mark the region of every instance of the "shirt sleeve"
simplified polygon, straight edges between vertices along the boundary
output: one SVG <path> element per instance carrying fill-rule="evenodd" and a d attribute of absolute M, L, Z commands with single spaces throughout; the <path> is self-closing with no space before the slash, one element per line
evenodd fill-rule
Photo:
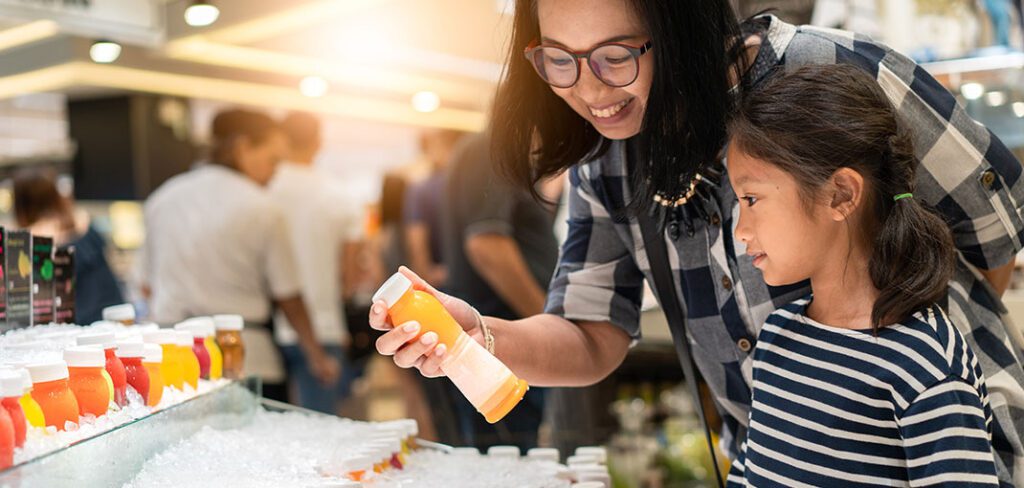
<path fill-rule="evenodd" d="M 263 263 L 270 292 L 275 299 L 287 298 L 292 297 L 301 293 L 301 285 L 289 228 L 287 221 L 280 209 L 273 205 L 267 205 L 265 209 L 268 226 L 263 236 L 267 241 Z"/>
<path fill-rule="evenodd" d="M 467 239 L 473 236 L 483 234 L 496 234 L 510 236 L 514 234 L 513 215 L 517 195 L 511 185 L 499 179 L 489 164 L 476 164 L 466 169 L 474 173 L 468 176 L 465 187 L 461 188 L 455 197 L 463 213 L 466 225 L 463 238 Z"/>
<path fill-rule="evenodd" d="M 897 420 L 907 460 L 908 479 L 910 486 L 972 487 L 999 487 L 985 409 L 977 390 L 959 378 L 951 377 L 925 390 L 915 399 Z"/>
<path fill-rule="evenodd" d="M 422 211 L 423 206 L 420 203 L 423 190 L 423 183 L 419 183 L 409 187 L 403 203 L 402 215 L 403 223 L 408 224 L 422 222 L 425 218 Z"/>
<path fill-rule="evenodd" d="M 743 488 L 747 486 L 745 475 L 745 464 L 746 448 L 747 444 L 744 442 L 737 457 L 732 464 L 726 480 L 726 488 Z"/>
<path fill-rule="evenodd" d="M 883 50 L 859 49 L 859 59 L 870 67 L 876 60 L 877 80 L 897 109 L 902 123 L 912 130 L 916 154 L 921 162 L 917 172 L 915 195 L 938 210 L 949 224 L 956 245 L 967 261 L 981 269 L 992 269 L 1007 264 L 1021 249 L 1024 230 L 1021 208 L 1024 203 L 1024 181 L 1021 164 L 1000 140 L 987 128 L 970 117 L 952 94 L 925 70 L 909 59 L 889 49 Z"/>
<path fill-rule="evenodd" d="M 639 321 L 643 289 L 643 276 L 616 226 L 629 224 L 615 222 L 600 199 L 595 196 L 593 186 L 582 166 L 576 166 L 569 171 L 570 191 L 568 198 L 569 215 L 567 236 L 560 253 L 559 261 L 550 285 L 545 311 L 572 320 L 609 322 L 619 327 L 635 339 L 640 339 Z"/>

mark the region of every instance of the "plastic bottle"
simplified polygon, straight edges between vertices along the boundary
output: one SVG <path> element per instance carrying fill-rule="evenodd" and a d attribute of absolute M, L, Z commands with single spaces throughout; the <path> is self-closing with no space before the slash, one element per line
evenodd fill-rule
<path fill-rule="evenodd" d="M 244 321 L 242 317 L 237 315 L 216 315 L 214 319 L 216 326 L 216 342 L 221 351 L 223 358 L 223 376 L 229 379 L 239 379 L 243 378 L 244 356 L 244 346 L 241 336 L 241 332 L 244 327 Z"/>
<path fill-rule="evenodd" d="M 78 406 L 80 415 L 90 414 L 96 417 L 106 414 L 110 405 L 110 387 L 102 374 L 106 363 L 104 350 L 98 348 L 94 346 L 80 346 L 65 349 L 63 356 L 69 373 L 68 386 L 75 396 Z"/>
<path fill-rule="evenodd" d="M 198 387 L 198 380 L 201 374 L 201 368 L 197 357 L 193 350 L 193 337 L 191 332 L 187 331 L 176 330 L 174 332 L 176 336 L 178 349 L 178 353 L 183 365 L 183 373 L 184 383 L 190 385 L 194 391 Z"/>
<path fill-rule="evenodd" d="M 527 383 L 514 375 L 509 368 L 468 335 L 436 298 L 426 292 L 413 289 L 411 280 L 397 272 L 383 284 L 373 297 L 373 303 L 383 300 L 387 305 L 392 322 L 397 325 L 412 321 L 419 322 L 421 330 L 414 340 L 418 340 L 426 331 L 438 334 L 438 344 L 445 344 L 447 351 L 442 361 L 441 368 L 444 372 L 489 423 L 497 422 L 510 412 L 521 400 L 528 389 Z"/>
<path fill-rule="evenodd" d="M 162 374 L 162 367 L 163 351 L 159 344 L 144 344 L 144 348 L 143 365 L 147 372 L 149 379 L 149 392 L 146 398 L 148 406 L 152 407 L 157 405 L 161 401 L 165 383 Z"/>
<path fill-rule="evenodd" d="M 176 336 L 173 330 L 162 329 L 161 330 L 149 332 L 143 335 L 145 343 L 159 345 L 162 351 L 162 357 L 160 371 L 164 384 L 181 390 L 184 383 L 183 366 L 177 353 Z"/>
<path fill-rule="evenodd" d="M 116 322 L 126 326 L 131 326 L 135 324 L 136 314 L 133 304 L 123 304 L 105 307 L 102 311 L 102 317 L 104 321 Z"/>
<path fill-rule="evenodd" d="M 23 393 L 19 399 L 19 401 L 29 426 L 41 428 L 45 427 L 45 421 L 43 413 L 37 401 L 31 396 L 32 388 L 32 383 L 31 376 L 26 368 L 15 368 L 14 371 L 21 376 Z"/>
<path fill-rule="evenodd" d="M 194 319 L 189 320 L 175 325 L 176 330 L 190 332 L 192 339 L 191 349 L 198 361 L 199 369 L 199 378 L 210 380 L 211 357 L 206 347 L 205 342 L 207 336 L 206 332 L 207 324 Z M 212 330 L 212 323 L 210 327 Z"/>
<path fill-rule="evenodd" d="M 104 351 L 106 372 L 108 373 L 113 384 L 114 401 L 120 408 L 127 404 L 126 394 L 127 380 L 123 364 L 117 357 L 115 353 L 116 345 L 115 340 L 115 336 L 113 332 L 100 332 L 78 335 L 77 340 L 78 346 L 93 345 L 100 345 Z"/>
<path fill-rule="evenodd" d="M 64 430 L 66 421 L 79 423 L 79 407 L 75 396 L 69 388 L 68 382 L 69 374 L 67 364 L 63 361 L 48 361 L 29 365 L 28 369 L 31 375 L 33 383 L 32 395 L 42 410 L 46 426 L 52 426 L 59 430 Z"/>
<path fill-rule="evenodd" d="M 15 433 L 12 420 L 6 409 L 0 408 L 0 471 L 1 471 L 13 465 L 13 455 L 15 447 Z"/>
<path fill-rule="evenodd" d="M 121 360 L 125 367 L 127 383 L 129 387 L 133 389 L 140 395 L 144 402 L 148 400 L 150 385 L 150 380 L 148 372 L 143 364 L 143 359 L 145 351 L 145 345 L 140 341 L 128 341 L 118 343 L 117 354 Z"/>
<path fill-rule="evenodd" d="M 23 446 L 26 438 L 27 422 L 18 399 L 21 395 L 23 389 L 21 376 L 12 370 L 0 371 L 0 406 L 0 410 L 5 410 L 9 415 L 14 433 L 14 447 L 19 448 Z"/>

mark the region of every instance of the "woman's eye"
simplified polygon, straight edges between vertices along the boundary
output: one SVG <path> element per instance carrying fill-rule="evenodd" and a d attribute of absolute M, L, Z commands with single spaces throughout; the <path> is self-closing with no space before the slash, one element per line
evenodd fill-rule
<path fill-rule="evenodd" d="M 745 200 L 748 205 L 748 207 L 752 207 L 757 201 L 757 197 L 751 196 L 744 196 L 746 197 L 741 197 L 741 200 Z"/>

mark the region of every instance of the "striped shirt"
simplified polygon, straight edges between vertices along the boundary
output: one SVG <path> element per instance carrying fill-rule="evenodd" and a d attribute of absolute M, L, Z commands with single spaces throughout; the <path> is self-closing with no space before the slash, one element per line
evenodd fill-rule
<path fill-rule="evenodd" d="M 884 89 L 913 138 L 919 165 L 914 197 L 937 209 L 949 224 L 960 256 L 946 297 L 940 304 L 971 346 L 985 372 L 994 417 L 993 434 L 999 475 L 1005 486 L 1024 486 L 1024 338 L 1007 318 L 1005 308 L 975 269 L 995 269 L 1009 262 L 1021 248 L 1024 235 L 1024 183 L 1021 166 L 1004 144 L 983 126 L 970 118 L 952 94 L 908 58 L 866 37 L 847 32 L 788 24 L 768 15 L 754 20 L 768 24 L 764 42 L 748 75 L 754 85 L 775 68 L 791 69 L 809 64 L 853 64 L 871 74 Z M 726 176 L 706 208 L 711 221 L 696 220 L 694 233 L 666 233 L 669 259 L 675 277 L 678 300 L 684 307 L 694 360 L 713 393 L 724 423 L 723 440 L 734 457 L 744 437 L 751 398 L 752 349 L 765 318 L 780 307 L 811 292 L 807 283 L 783 287 L 768 287 L 743 246 L 732 234 L 739 212 L 738 200 Z M 637 219 L 617 217 L 631 197 L 624 143 L 612 140 L 610 149 L 600 157 L 570 169 L 568 232 L 549 292 L 546 312 L 572 320 L 610 322 L 638 340 L 643 281 L 653 282 Z"/>
<path fill-rule="evenodd" d="M 810 296 L 791 303 L 769 316 L 759 335 L 753 362 L 753 397 L 747 438 L 728 478 L 728 487 L 761 486 L 840 486 L 863 487 L 888 486 L 998 487 L 990 433 L 992 417 L 984 377 L 977 359 L 961 335 L 937 306 L 918 313 L 903 323 L 881 329 L 876 337 L 872 332 L 843 329 L 816 323 L 805 315 Z"/>

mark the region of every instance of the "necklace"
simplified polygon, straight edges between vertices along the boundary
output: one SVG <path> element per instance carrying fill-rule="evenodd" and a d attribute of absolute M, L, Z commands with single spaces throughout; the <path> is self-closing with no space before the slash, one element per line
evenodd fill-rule
<path fill-rule="evenodd" d="M 669 234 L 670 238 L 676 240 L 684 229 L 690 238 L 696 234 L 696 221 L 701 220 L 708 224 L 712 223 L 711 214 L 708 209 L 709 203 L 714 197 L 715 190 L 719 188 L 723 175 L 721 164 L 716 162 L 702 165 L 689 179 L 689 183 L 684 183 L 685 177 L 680 179 L 680 185 L 684 190 L 670 195 L 658 191 L 653 197 L 651 214 Z M 642 154 L 634 141 L 627 144 L 629 157 L 633 160 L 630 167 L 640 163 Z"/>

